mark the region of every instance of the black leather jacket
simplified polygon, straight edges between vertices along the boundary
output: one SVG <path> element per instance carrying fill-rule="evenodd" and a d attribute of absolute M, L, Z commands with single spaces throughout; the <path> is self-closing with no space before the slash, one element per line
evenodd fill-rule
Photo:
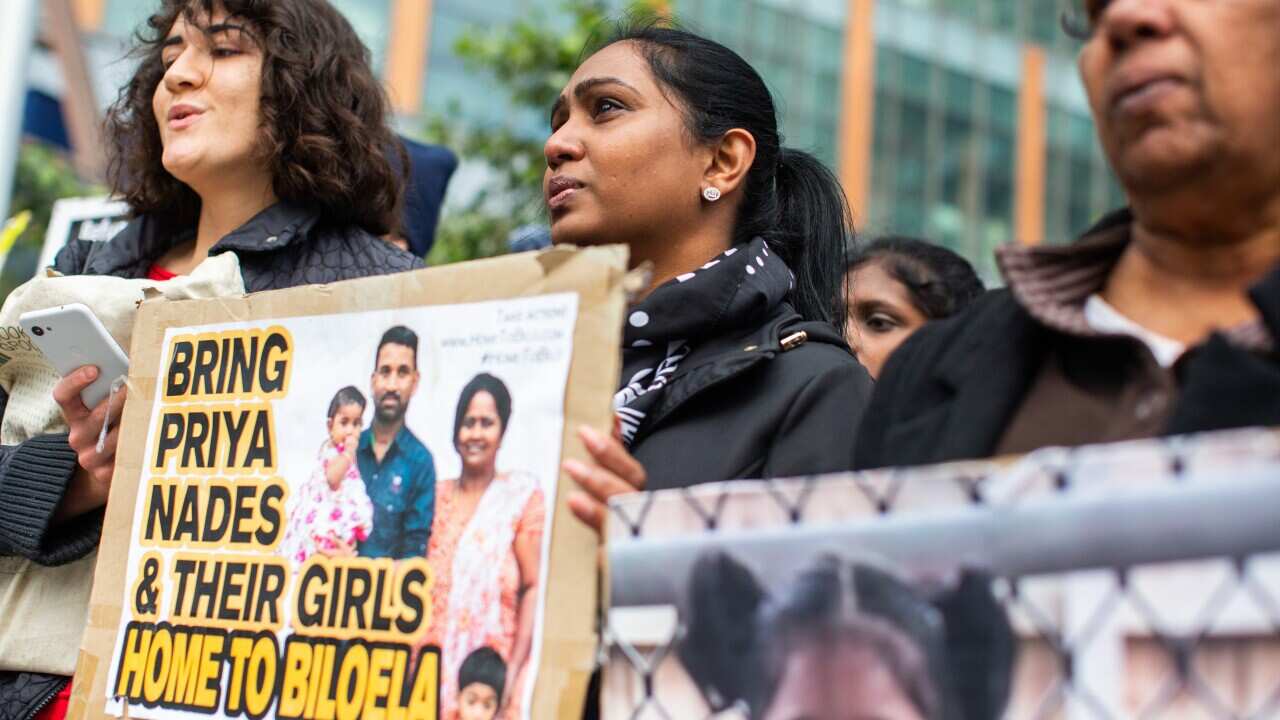
<path fill-rule="evenodd" d="M 653 410 L 652 421 L 633 442 L 632 453 L 646 469 L 649 490 L 687 487 L 701 483 L 743 478 L 766 479 L 845 471 L 853 467 L 853 442 L 872 391 L 872 380 L 831 325 L 804 319 L 784 302 L 767 321 L 754 329 L 710 340 L 693 350 L 670 381 L 662 404 Z"/>
<path fill-rule="evenodd" d="M 210 256 L 232 251 L 238 255 L 247 293 L 286 288 L 307 284 L 327 283 L 356 278 L 397 272 L 423 267 L 421 260 L 371 235 L 358 227 L 335 227 L 324 223 L 319 214 L 282 202 L 266 209 L 220 240 L 210 251 Z M 55 269 L 66 274 L 112 275 L 129 278 L 145 277 L 154 261 L 175 244 L 176 239 L 188 239 L 192 230 L 173 234 L 160 223 L 143 216 L 131 222 L 109 242 L 75 241 L 64 248 L 55 259 Z"/>
<path fill-rule="evenodd" d="M 230 251 L 236 252 L 247 292 L 254 292 L 399 272 L 424 267 L 421 260 L 357 227 L 335 227 L 324 222 L 320 213 L 281 202 L 266 209 L 220 240 L 210 251 L 211 256 Z M 0 555 L 22 556 L 46 565 L 58 565 L 82 558 L 99 544 L 103 512 L 97 511 L 53 527 L 52 517 L 76 468 L 76 458 L 63 434 L 37 437 L 16 446 L 0 446 Z M 77 240 L 62 249 L 53 267 L 64 274 L 109 275 L 128 278 L 144 278 L 154 262 L 176 243 L 191 237 L 191 230 L 174 232 L 153 218 L 142 216 L 132 221 L 107 243 Z M 59 691 L 68 679 L 54 676 L 0 671 L 0 720 L 28 720 Z M 0 415 L 7 398 L 0 391 Z"/>

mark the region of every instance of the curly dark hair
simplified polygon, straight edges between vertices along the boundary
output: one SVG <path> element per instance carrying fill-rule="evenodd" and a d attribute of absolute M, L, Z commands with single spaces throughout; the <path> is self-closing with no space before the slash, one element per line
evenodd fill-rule
<path fill-rule="evenodd" d="M 191 224 L 197 219 L 201 201 L 194 191 L 163 168 L 161 139 L 151 100 L 166 71 L 160 55 L 166 36 L 180 15 L 195 26 L 204 26 L 217 8 L 240 21 L 264 55 L 261 88 L 261 147 L 269 162 L 276 198 L 319 211 L 324 221 L 337 225 L 356 225 L 377 236 L 397 230 L 407 164 L 403 147 L 388 126 L 389 101 L 371 68 L 369 52 L 344 16 L 324 0 L 161 0 L 159 8 L 135 34 L 134 52 L 140 61 L 133 78 L 122 88 L 106 119 L 109 160 L 108 179 L 114 193 L 126 201 L 135 215 L 154 214 L 176 223 Z"/>
<path fill-rule="evenodd" d="M 969 262 L 957 254 L 945 248 L 921 239 L 901 236 L 884 236 L 846 255 L 846 269 L 852 270 L 870 261 L 880 261 L 888 274 L 906 287 L 916 308 L 929 320 L 943 319 L 961 311 L 985 292 L 984 285 Z"/>

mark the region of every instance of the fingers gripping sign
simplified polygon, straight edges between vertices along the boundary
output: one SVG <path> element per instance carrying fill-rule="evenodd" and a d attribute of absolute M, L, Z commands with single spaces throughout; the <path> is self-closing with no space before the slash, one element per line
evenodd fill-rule
<path fill-rule="evenodd" d="M 609 437 L 589 427 L 584 426 L 579 429 L 579 435 L 592 458 L 592 464 L 574 460 L 566 460 L 563 465 L 564 469 L 583 490 L 570 495 L 568 499 L 569 507 L 580 520 L 602 534 L 609 499 L 615 495 L 640 491 L 646 487 L 647 476 L 643 467 L 628 451 L 617 436 Z"/>

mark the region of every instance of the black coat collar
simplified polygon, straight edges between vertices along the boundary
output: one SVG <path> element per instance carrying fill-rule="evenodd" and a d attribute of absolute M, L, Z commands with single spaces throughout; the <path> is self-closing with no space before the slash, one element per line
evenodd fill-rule
<path fill-rule="evenodd" d="M 193 228 L 177 228 L 156 217 L 145 215 L 134 219 L 112 239 L 94 250 L 87 260 L 84 271 L 88 274 L 140 277 L 145 275 L 151 264 L 173 246 L 190 239 Z M 210 251 L 210 256 L 233 250 L 238 254 L 276 251 L 289 246 L 306 237 L 318 221 L 319 213 L 285 202 L 278 202 L 255 215 L 238 228 L 218 241 Z"/>
<path fill-rule="evenodd" d="M 1263 280 L 1251 288 L 1249 295 L 1258 308 L 1263 320 L 1280 345 L 1280 265 L 1271 271 Z"/>
<path fill-rule="evenodd" d="M 806 343 L 827 344 L 838 348 L 852 356 L 847 344 L 833 326 L 825 323 L 804 320 L 789 304 L 783 302 L 767 321 L 753 329 L 724 335 L 706 340 L 693 349 L 670 380 L 662 401 L 652 412 L 651 418 L 634 442 L 638 443 L 644 436 L 661 426 L 663 420 L 706 391 L 743 374 L 763 363 L 771 361 L 783 352 L 782 340 L 803 331 Z"/>
<path fill-rule="evenodd" d="M 938 460 L 972 456 L 976 448 L 989 455 L 998 444 L 1003 429 L 1015 411 L 1052 341 L 1050 332 L 1034 321 L 1026 311 L 1009 297 L 1007 290 L 998 290 L 978 309 L 980 317 L 974 319 L 972 326 L 982 328 L 981 332 L 968 332 L 946 349 L 932 369 L 931 379 L 942 392 L 951 398 L 946 406 L 963 409 L 964 419 L 941 423 L 941 433 L 929 439 Z"/>
<path fill-rule="evenodd" d="M 976 304 L 962 321 L 969 332 L 958 333 L 926 372 L 931 387 L 942 396 L 934 395 L 927 408 L 911 408 L 903 422 L 886 430 L 886 447 L 916 446 L 923 441 L 909 436 L 928 433 L 929 456 L 935 461 L 991 455 L 1049 351 L 1064 341 L 1062 335 L 1040 324 L 1005 290 L 995 290 Z M 1249 291 L 1272 335 L 1280 339 L 1280 266 Z M 1233 355 L 1242 368 L 1223 373 L 1228 364 L 1220 357 L 1213 363 L 1217 384 L 1246 377 L 1259 388 L 1267 386 L 1260 369 L 1248 370 L 1262 362 L 1218 339 L 1209 343 L 1222 346 L 1215 351 L 1219 356 Z M 1103 219 L 1087 236 L 1131 219 L 1126 210 Z M 1183 421 L 1185 407 L 1175 417 L 1170 429 L 1211 428 L 1211 423 Z M 1185 397 L 1182 406 L 1208 407 L 1215 404 Z M 949 417 L 951 413 L 963 413 L 963 418 Z"/>

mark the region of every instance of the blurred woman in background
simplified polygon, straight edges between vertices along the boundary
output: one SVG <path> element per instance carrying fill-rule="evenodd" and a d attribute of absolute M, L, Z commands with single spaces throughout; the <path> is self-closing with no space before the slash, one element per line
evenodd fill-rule
<path fill-rule="evenodd" d="M 850 253 L 847 258 L 848 318 L 846 335 L 857 357 L 874 378 L 878 378 L 885 362 L 897 347 L 925 323 L 950 316 L 964 309 L 985 291 L 983 284 L 968 261 L 950 250 L 923 240 L 889 235 Z"/>

